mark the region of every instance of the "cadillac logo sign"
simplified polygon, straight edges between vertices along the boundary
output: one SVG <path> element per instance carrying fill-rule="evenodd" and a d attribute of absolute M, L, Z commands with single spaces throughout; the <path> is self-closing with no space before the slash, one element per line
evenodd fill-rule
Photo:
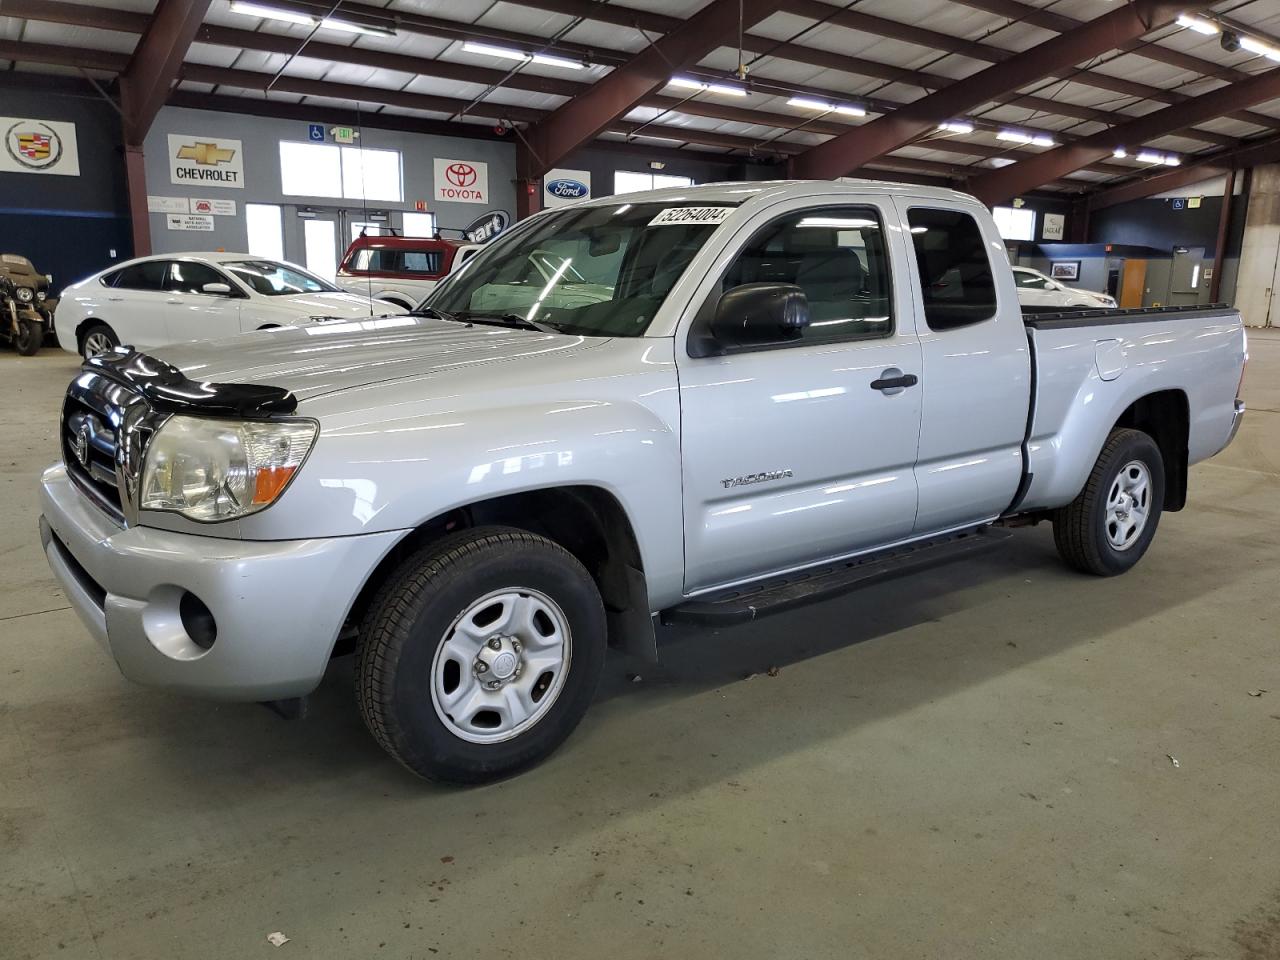
<path fill-rule="evenodd" d="M 0 170 L 29 173 L 54 173 L 75 175 L 79 173 L 75 141 L 74 124 L 15 118 L 0 118 L 4 135 L 3 149 L 0 153 Z"/>

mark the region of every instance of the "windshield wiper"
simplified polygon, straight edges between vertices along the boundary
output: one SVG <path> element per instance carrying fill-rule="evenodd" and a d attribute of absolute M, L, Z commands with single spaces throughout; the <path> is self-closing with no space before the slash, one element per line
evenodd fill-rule
<path fill-rule="evenodd" d="M 477 323 L 543 332 L 562 332 L 555 325 L 541 321 L 534 321 L 515 313 L 495 314 L 488 314 L 469 312 L 461 312 L 456 315 L 456 319 Z"/>
<path fill-rule="evenodd" d="M 452 314 L 434 307 L 428 306 L 419 306 L 408 312 L 413 316 L 432 317 L 448 321 L 454 321 L 461 322 L 458 317 Z"/>

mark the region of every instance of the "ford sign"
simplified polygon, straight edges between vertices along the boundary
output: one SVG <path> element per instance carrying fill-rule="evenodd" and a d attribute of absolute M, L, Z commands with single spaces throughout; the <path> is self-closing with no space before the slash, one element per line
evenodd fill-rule
<path fill-rule="evenodd" d="M 588 198 L 590 190 L 587 184 L 571 179 L 555 179 L 546 183 L 545 188 L 549 195 L 567 201 Z"/>

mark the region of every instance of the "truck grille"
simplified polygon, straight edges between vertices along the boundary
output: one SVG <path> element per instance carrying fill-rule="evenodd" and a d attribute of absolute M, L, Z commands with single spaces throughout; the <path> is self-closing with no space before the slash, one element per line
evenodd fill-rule
<path fill-rule="evenodd" d="M 85 494 L 117 521 L 124 522 L 124 495 L 120 487 L 118 439 L 131 407 L 147 404 L 141 396 L 116 382 L 91 371 L 80 375 L 71 385 L 65 398 L 61 421 L 61 452 L 69 475 Z"/>

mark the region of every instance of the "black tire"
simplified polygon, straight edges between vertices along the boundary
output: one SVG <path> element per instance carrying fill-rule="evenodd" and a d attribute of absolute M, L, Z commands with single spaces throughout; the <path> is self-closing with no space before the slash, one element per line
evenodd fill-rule
<path fill-rule="evenodd" d="M 1146 433 L 1128 428 L 1114 430 L 1108 438 L 1082 491 L 1071 503 L 1055 512 L 1053 519 L 1055 543 L 1060 554 L 1067 564 L 1080 571 L 1100 576 L 1113 576 L 1126 572 L 1145 554 L 1155 534 L 1162 511 L 1165 489 L 1165 472 L 1162 454 L 1154 440 Z M 1108 501 L 1120 480 L 1120 473 L 1135 462 L 1143 464 L 1149 475 L 1146 521 L 1139 533 L 1123 548 L 1116 548 L 1108 534 Z"/>
<path fill-rule="evenodd" d="M 602 600 L 591 576 L 572 554 L 546 538 L 512 528 L 484 527 L 458 532 L 432 544 L 405 560 L 377 593 L 363 621 L 357 649 L 356 693 L 363 720 L 381 746 L 409 770 L 428 780 L 465 784 L 481 783 L 509 776 L 539 761 L 554 751 L 579 723 L 596 691 L 606 652 L 606 623 Z M 491 592 L 512 588 L 537 591 L 554 601 L 563 613 L 571 636 L 569 663 L 556 698 L 532 726 L 501 742 L 473 743 L 453 731 L 440 717 L 433 699 L 432 674 L 436 653 L 466 609 Z"/>
<path fill-rule="evenodd" d="M 14 341 L 15 348 L 20 355 L 27 356 L 35 355 L 42 346 L 44 335 L 44 330 L 42 322 L 31 320 L 18 320 L 19 329 Z"/>
<path fill-rule="evenodd" d="M 80 336 L 79 344 L 81 356 L 86 360 L 104 351 L 91 351 L 90 343 L 105 342 L 112 350 L 120 344 L 119 339 L 114 332 L 107 324 L 98 322 L 84 329 Z M 100 342 L 97 338 L 103 338 Z"/>

